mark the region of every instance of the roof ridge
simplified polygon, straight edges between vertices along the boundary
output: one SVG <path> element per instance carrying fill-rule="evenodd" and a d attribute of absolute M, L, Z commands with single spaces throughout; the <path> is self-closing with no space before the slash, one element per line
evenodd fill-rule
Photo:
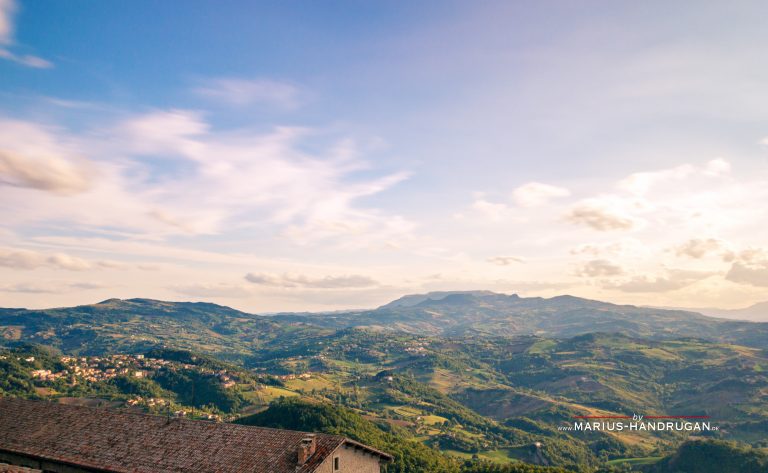
<path fill-rule="evenodd" d="M 230 422 L 213 422 L 202 419 L 192 419 L 181 417 L 168 417 L 163 415 L 137 411 L 132 409 L 123 407 L 91 406 L 76 405 L 60 403 L 52 400 L 38 399 L 25 399 L 0 395 L 0 403 L 4 400 L 20 401 L 27 403 L 35 403 L 46 405 L 60 406 L 66 409 L 79 409 L 101 411 L 107 412 L 111 415 L 131 415 L 148 418 L 157 419 L 167 419 L 173 422 L 195 424 L 199 423 L 225 425 L 235 428 L 252 430 L 254 429 L 281 432 L 288 432 L 306 434 L 311 434 L 328 438 L 336 438 L 340 440 L 346 440 L 355 441 L 340 435 L 296 430 L 243 424 L 238 424 Z"/>

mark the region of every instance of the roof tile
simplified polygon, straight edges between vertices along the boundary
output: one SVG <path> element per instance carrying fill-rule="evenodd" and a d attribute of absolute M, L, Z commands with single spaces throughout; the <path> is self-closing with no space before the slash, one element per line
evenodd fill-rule
<path fill-rule="evenodd" d="M 316 433 L 317 451 L 304 466 L 297 469 L 297 450 L 300 442 L 307 434 L 303 432 L 163 417 L 113 409 L 65 405 L 56 403 L 0 397 L 0 450 L 112 472 L 153 473 L 200 471 L 215 473 L 243 472 L 258 473 L 311 473 L 330 454 L 343 443 L 355 443 L 343 437 Z M 366 447 L 370 451 L 388 459 L 388 455 Z"/>

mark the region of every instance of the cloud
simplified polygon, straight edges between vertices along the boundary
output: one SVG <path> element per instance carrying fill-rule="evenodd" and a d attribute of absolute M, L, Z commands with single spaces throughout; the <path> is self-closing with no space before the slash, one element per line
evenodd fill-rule
<path fill-rule="evenodd" d="M 746 186 L 736 181 L 731 175 L 731 164 L 723 159 L 715 159 L 702 164 L 686 164 L 656 171 L 633 173 L 615 183 L 616 192 L 598 194 L 573 205 L 566 216 L 566 220 L 577 225 L 583 225 L 602 232 L 637 230 L 648 227 L 648 224 L 683 227 L 698 224 L 711 223 L 710 227 L 721 227 L 730 223 L 729 217 L 745 210 L 744 206 L 757 199 L 765 191 L 758 191 L 763 183 L 753 182 Z"/>
<path fill-rule="evenodd" d="M 588 277 L 604 277 L 619 276 L 624 274 L 624 270 L 619 266 L 606 260 L 601 259 L 599 260 L 592 260 L 582 265 L 577 272 L 577 275 Z"/>
<path fill-rule="evenodd" d="M 0 185 L 4 185 L 42 190 L 64 195 L 70 195 L 86 191 L 91 186 L 92 172 L 86 160 L 77 156 L 75 148 L 59 139 L 51 130 L 24 122 L 9 120 L 0 120 Z"/>
<path fill-rule="evenodd" d="M 565 188 L 550 185 L 536 182 L 531 182 L 516 188 L 513 192 L 512 196 L 515 203 L 522 207 L 535 207 L 543 205 L 554 199 L 559 198 L 566 197 L 571 194 L 569 190 Z"/>
<path fill-rule="evenodd" d="M 169 110 L 160 110 L 136 116 L 119 123 L 110 133 L 111 137 L 120 139 L 121 148 L 132 153 L 149 155 L 162 154 L 177 155 L 197 160 L 204 159 L 205 145 L 198 140 L 209 131 L 209 126 L 204 120 L 203 116 L 200 112 L 185 110 L 171 109 Z"/>
<path fill-rule="evenodd" d="M 768 260 L 750 263 L 737 261 L 733 263 L 725 278 L 732 282 L 760 287 L 768 287 Z"/>
<path fill-rule="evenodd" d="M 49 286 L 36 283 L 17 283 L 19 284 L 5 285 L 0 285 L 0 292 L 34 294 L 49 294 L 60 293 L 62 292 L 60 287 Z"/>
<path fill-rule="evenodd" d="M 624 281 L 606 283 L 604 287 L 630 293 L 660 293 L 678 290 L 714 275 L 716 273 L 704 271 L 674 270 L 667 270 L 666 274 L 654 276 L 644 275 L 636 276 Z"/>
<path fill-rule="evenodd" d="M 15 46 L 14 33 L 14 17 L 17 10 L 17 3 L 13 0 L 0 0 L 0 58 L 12 61 L 25 66 L 33 68 L 52 68 L 54 64 L 47 60 L 34 55 L 14 53 L 11 49 Z"/>
<path fill-rule="evenodd" d="M 499 222 L 505 220 L 509 213 L 510 208 L 506 204 L 490 202 L 481 195 L 479 195 L 474 201 L 471 206 L 471 209 L 482 217 L 493 222 Z"/>
<path fill-rule="evenodd" d="M 608 257 L 613 260 L 621 258 L 632 257 L 638 257 L 645 258 L 649 256 L 650 248 L 640 240 L 633 238 L 625 238 L 618 241 L 607 243 L 591 243 L 579 245 L 568 252 L 572 255 L 586 255 L 594 257 L 602 257 L 601 259 Z"/>
<path fill-rule="evenodd" d="M 209 81 L 206 85 L 196 88 L 194 92 L 203 97 L 228 105 L 241 107 L 258 104 L 266 104 L 288 109 L 296 108 L 300 102 L 300 89 L 292 84 L 264 79 L 249 80 L 234 78 L 218 78 Z"/>
<path fill-rule="evenodd" d="M 617 187 L 622 190 L 635 194 L 644 195 L 648 192 L 655 186 L 666 181 L 675 180 L 682 180 L 692 175 L 696 169 L 693 165 L 685 164 L 671 169 L 649 172 L 640 172 L 632 174 L 618 182 Z"/>
<path fill-rule="evenodd" d="M 486 259 L 486 261 L 493 264 L 501 266 L 508 266 L 517 263 L 525 263 L 524 259 L 518 257 L 510 256 L 497 256 Z"/>
<path fill-rule="evenodd" d="M 762 248 L 748 248 L 737 253 L 734 257 L 742 261 L 750 264 L 755 263 L 762 263 L 768 261 L 768 251 Z"/>
<path fill-rule="evenodd" d="M 677 247 L 675 251 L 678 256 L 683 256 L 695 259 L 701 259 L 710 254 L 719 252 L 724 258 L 728 259 L 732 257 L 724 242 L 720 240 L 712 238 L 706 239 L 692 239 Z"/>
<path fill-rule="evenodd" d="M 70 161 L 58 156 L 51 156 L 37 157 L 0 150 L 0 184 L 43 190 L 66 195 L 81 192 L 88 188 L 89 182 L 86 174 Z"/>
<path fill-rule="evenodd" d="M 0 45 L 5 45 L 12 44 L 13 40 L 13 16 L 16 10 L 16 4 L 14 0 L 0 0 Z"/>
<path fill-rule="evenodd" d="M 20 250 L 4 249 L 0 248 L 0 266 L 14 269 L 31 270 L 43 267 L 48 268 L 75 271 L 82 271 L 94 268 L 94 264 L 86 260 L 63 253 L 45 254 L 27 250 Z"/>
<path fill-rule="evenodd" d="M 140 114 L 75 135 L 30 122 L 4 121 L 0 129 L 0 180 L 8 190 L 0 201 L 0 207 L 10 225 L 65 222 L 75 230 L 106 228 L 121 234 L 157 239 L 177 234 L 191 235 L 212 234 L 246 229 L 267 228 L 274 234 L 304 245 L 331 239 L 335 245 L 353 248 L 394 248 L 410 237 L 415 224 L 403 217 L 358 205 L 360 199 L 386 191 L 409 177 L 406 171 L 377 175 L 359 155 L 354 141 L 300 128 L 278 128 L 266 133 L 247 129 L 213 130 L 201 112 L 173 109 Z M 10 189 L 44 189 L 50 193 L 69 196 L 67 201 L 14 193 Z M 315 142 L 333 141 L 310 151 L 304 140 Z M 90 162 L 77 156 L 98 156 Z"/>
<path fill-rule="evenodd" d="M 74 289 L 88 290 L 105 289 L 110 287 L 104 284 L 91 282 L 80 282 L 76 283 L 72 283 L 68 286 Z"/>
<path fill-rule="evenodd" d="M 243 298 L 251 296 L 253 293 L 249 288 L 243 285 L 222 283 L 214 284 L 197 283 L 199 284 L 179 285 L 172 286 L 168 289 L 180 294 L 196 297 L 214 297 L 237 298 Z"/>
<path fill-rule="evenodd" d="M 28 294 L 58 294 L 86 290 L 102 289 L 107 287 L 101 284 L 85 282 L 75 283 L 69 283 L 58 281 L 44 283 L 39 282 L 27 283 L 23 283 L 0 285 L 0 292 Z"/>
<path fill-rule="evenodd" d="M 607 203 L 601 199 L 589 199 L 578 204 L 566 215 L 566 219 L 572 223 L 579 225 L 583 225 L 602 232 L 621 230 L 631 230 L 635 228 L 639 225 L 639 221 L 630 215 L 618 206 Z"/>
<path fill-rule="evenodd" d="M 276 275 L 256 273 L 250 273 L 245 276 L 246 280 L 257 285 L 287 288 L 330 289 L 339 289 L 366 288 L 380 285 L 377 281 L 369 277 L 361 275 L 352 275 L 313 277 L 302 275 L 289 275 L 291 274 Z"/>
<path fill-rule="evenodd" d="M 729 162 L 723 159 L 718 158 L 708 162 L 703 166 L 698 166 L 690 164 L 685 164 L 672 168 L 658 171 L 633 173 L 619 182 L 617 186 L 620 189 L 638 195 L 645 195 L 655 187 L 661 184 L 671 182 L 685 180 L 697 175 L 709 177 L 720 177 L 729 174 L 731 170 L 731 166 Z"/>

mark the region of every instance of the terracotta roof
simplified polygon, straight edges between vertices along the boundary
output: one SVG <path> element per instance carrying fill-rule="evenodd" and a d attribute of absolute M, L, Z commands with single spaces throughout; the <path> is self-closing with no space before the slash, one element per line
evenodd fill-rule
<path fill-rule="evenodd" d="M 263 473 L 310 473 L 337 448 L 345 444 L 364 449 L 387 460 L 392 459 L 389 455 L 340 436 L 316 434 L 316 452 L 305 465 L 297 469 L 297 453 L 300 441 L 308 435 L 302 432 L 154 416 L 122 410 L 65 405 L 49 402 L 0 397 L 0 451 L 4 451 L 109 472 L 155 473 L 197 471 L 216 473 L 240 472 Z"/>

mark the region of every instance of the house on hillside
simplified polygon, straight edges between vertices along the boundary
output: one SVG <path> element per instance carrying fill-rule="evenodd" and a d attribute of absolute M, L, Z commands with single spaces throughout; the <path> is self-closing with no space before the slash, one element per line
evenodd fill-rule
<path fill-rule="evenodd" d="M 58 404 L 49 402 L 0 397 L 0 464 L 58 473 L 168 473 L 172 472 L 225 473 L 379 473 L 382 464 L 393 460 L 390 455 L 365 445 L 340 436 L 154 416 L 129 411 Z"/>

